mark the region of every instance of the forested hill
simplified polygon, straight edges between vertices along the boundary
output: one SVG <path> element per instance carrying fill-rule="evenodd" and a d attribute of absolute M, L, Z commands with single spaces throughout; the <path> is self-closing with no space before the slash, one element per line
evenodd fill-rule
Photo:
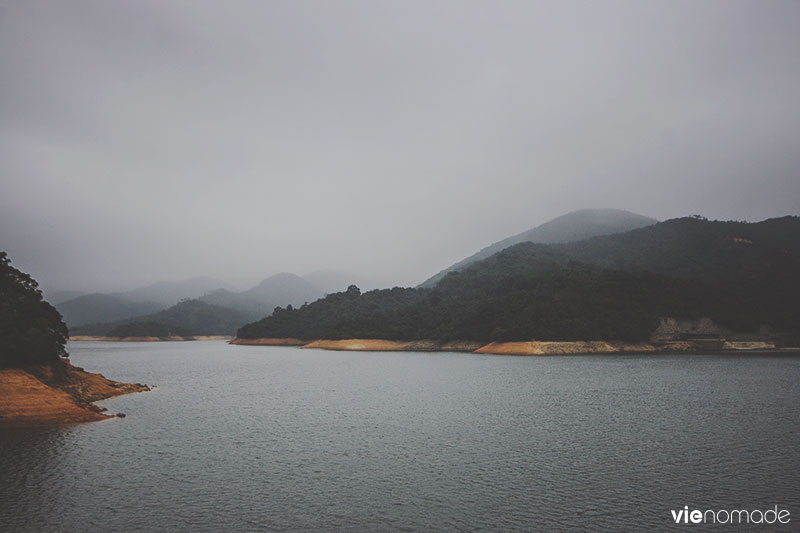
<path fill-rule="evenodd" d="M 337 293 L 298 309 L 278 310 L 275 314 L 238 330 L 240 338 L 283 337 L 339 339 L 353 337 L 397 339 L 478 340 L 647 340 L 662 316 L 693 318 L 707 316 L 737 331 L 754 331 L 764 324 L 781 331 L 796 331 L 800 325 L 800 217 L 786 217 L 755 223 L 709 221 L 698 218 L 675 219 L 625 233 L 562 244 L 520 243 L 446 277 L 432 289 L 389 289 L 361 294 L 355 287 L 344 293 Z"/>
<path fill-rule="evenodd" d="M 446 277 L 447 283 L 438 285 L 438 289 L 455 282 L 460 277 L 483 280 L 523 273 L 531 273 L 574 262 L 612 269 L 651 271 L 678 278 L 749 283 L 756 274 L 769 273 L 786 277 L 795 273 L 800 255 L 800 217 L 784 217 L 755 223 L 711 221 L 694 217 L 688 217 L 667 221 L 625 233 L 592 238 L 577 242 L 547 245 L 522 243 L 506 249 L 487 259 Z"/>
<path fill-rule="evenodd" d="M 451 271 L 461 270 L 476 262 L 487 258 L 502 250 L 519 243 L 528 242 L 547 244 L 578 241 L 597 236 L 620 233 L 655 224 L 657 220 L 624 210 L 604 208 L 602 209 L 582 209 L 565 214 L 529 230 L 507 238 L 493 244 L 441 271 L 424 282 L 419 286 L 428 288 L 433 286 Z"/>

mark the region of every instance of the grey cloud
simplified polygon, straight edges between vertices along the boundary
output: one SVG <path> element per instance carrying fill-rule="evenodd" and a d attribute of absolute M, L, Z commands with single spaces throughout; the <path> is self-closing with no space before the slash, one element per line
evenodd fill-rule
<path fill-rule="evenodd" d="M 303 273 L 330 267 L 369 275 L 391 284 L 414 284 L 483 246 L 579 207 L 622 207 L 661 219 L 696 213 L 715 218 L 756 219 L 798 213 L 800 113 L 795 96 L 800 93 L 800 5 L 796 2 L 729 1 L 599 2 L 365 2 L 35 1 L 5 3 L 0 30 L 0 246 L 48 287 L 98 289 L 206 274 L 245 284 L 282 270 Z"/>

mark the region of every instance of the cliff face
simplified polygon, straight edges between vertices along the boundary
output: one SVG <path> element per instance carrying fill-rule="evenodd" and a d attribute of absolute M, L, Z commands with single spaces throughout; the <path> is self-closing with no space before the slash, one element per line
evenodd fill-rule
<path fill-rule="evenodd" d="M 19 427 L 42 426 L 95 421 L 110 418 L 102 413 L 103 409 L 92 404 L 92 402 L 119 395 L 150 390 L 146 385 L 122 383 L 110 380 L 99 374 L 86 372 L 66 362 L 50 365 L 40 365 L 21 368 L 8 368 L 0 370 L 0 427 Z"/>

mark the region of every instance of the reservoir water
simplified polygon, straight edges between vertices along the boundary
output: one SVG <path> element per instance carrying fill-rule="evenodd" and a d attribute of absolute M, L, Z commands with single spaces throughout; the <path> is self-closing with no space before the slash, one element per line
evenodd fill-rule
<path fill-rule="evenodd" d="M 277 347 L 230 346 L 221 341 L 161 343 L 71 343 L 72 363 L 115 379 L 157 385 L 153 391 L 101 401 L 112 413 L 125 412 L 126 418 L 59 428 L 0 430 L 0 531 L 346 531 L 605 530 L 609 531 L 730 530 L 730 526 L 675 525 L 671 509 L 789 509 L 792 521 L 786 526 L 766 526 L 787 532 L 800 524 L 800 358 L 770 354 L 727 356 L 669 356 L 661 355 L 513 357 L 447 353 L 336 352 Z"/>

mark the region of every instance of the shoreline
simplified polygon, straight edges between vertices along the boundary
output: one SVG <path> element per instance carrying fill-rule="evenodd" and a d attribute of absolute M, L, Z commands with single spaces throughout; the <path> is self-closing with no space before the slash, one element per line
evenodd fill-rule
<path fill-rule="evenodd" d="M 227 344 L 242 345 L 276 346 L 303 346 L 309 342 L 295 338 L 268 338 L 242 339 L 237 337 L 230 340 Z"/>
<path fill-rule="evenodd" d="M 63 360 L 56 364 L 50 365 L 39 365 L 21 368 L 0 368 L 0 428 L 41 427 L 106 420 L 125 414 L 110 415 L 104 414 L 105 408 L 97 406 L 93 402 L 126 394 L 152 390 L 147 385 L 117 382 L 106 378 L 101 374 L 88 372 Z"/>
<path fill-rule="evenodd" d="M 216 340 L 231 340 L 232 336 L 193 336 L 147 337 L 120 337 L 100 336 L 77 335 L 69 337 L 69 341 L 80 342 L 176 342 L 193 341 Z"/>
<path fill-rule="evenodd" d="M 713 346 L 701 341 L 641 342 L 607 341 L 533 341 L 499 342 L 455 341 L 444 342 L 428 340 L 406 341 L 398 341 L 383 339 L 321 339 L 306 341 L 294 338 L 233 338 L 228 344 L 258 346 L 292 346 L 304 349 L 319 349 L 335 351 L 394 351 L 455 352 L 491 355 L 542 356 L 551 355 L 575 355 L 641 353 L 664 354 L 695 353 L 707 352 L 714 353 L 756 353 L 760 351 L 800 353 L 800 348 L 777 348 L 774 343 L 761 341 L 738 341 L 722 342 L 720 346 Z"/>

